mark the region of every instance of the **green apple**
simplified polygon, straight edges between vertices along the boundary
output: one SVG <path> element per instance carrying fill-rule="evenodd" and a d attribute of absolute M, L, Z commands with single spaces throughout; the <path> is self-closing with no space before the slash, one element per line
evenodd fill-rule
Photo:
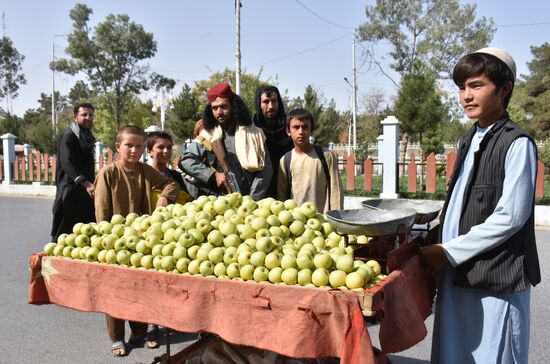
<path fill-rule="evenodd" d="M 123 250 L 118 251 L 116 257 L 117 262 L 121 265 L 128 265 L 130 261 L 130 252 L 127 250 L 123 249 Z"/>
<path fill-rule="evenodd" d="M 198 274 L 200 271 L 200 267 L 201 261 L 196 259 L 195 260 L 191 260 L 188 264 L 188 272 L 194 275 L 194 274 Z"/>
<path fill-rule="evenodd" d="M 311 202 L 304 202 L 299 208 L 302 213 L 308 218 L 313 218 L 315 217 L 317 213 L 317 209 L 315 205 Z"/>
<path fill-rule="evenodd" d="M 346 254 L 339 256 L 336 260 L 336 269 L 341 270 L 347 273 L 349 273 L 353 271 L 353 265 L 354 260 L 352 256 Z"/>
<path fill-rule="evenodd" d="M 316 231 L 321 230 L 322 226 L 322 223 L 316 218 L 309 218 L 306 223 L 307 227 L 311 229 Z"/>
<path fill-rule="evenodd" d="M 300 221 L 305 224 L 307 220 L 307 217 L 301 212 L 299 208 L 297 208 L 293 210 L 292 209 L 291 213 L 294 220 L 296 220 Z"/>
<path fill-rule="evenodd" d="M 129 250 L 134 251 L 136 250 L 137 244 L 140 240 L 138 236 L 130 236 L 126 238 L 125 239 L 125 244 Z"/>
<path fill-rule="evenodd" d="M 118 214 L 113 214 L 115 215 L 111 216 L 111 224 L 116 225 L 121 224 L 125 224 L 123 223 L 127 220 L 122 215 Z"/>
<path fill-rule="evenodd" d="M 346 252 L 344 248 L 338 247 L 334 247 L 336 248 L 331 248 L 329 251 L 331 255 L 338 256 L 346 255 Z"/>
<path fill-rule="evenodd" d="M 317 248 L 311 243 L 307 243 L 302 245 L 299 251 L 299 253 L 307 253 L 311 255 L 313 257 L 317 252 Z"/>
<path fill-rule="evenodd" d="M 278 267 L 280 267 L 281 263 L 281 258 L 282 258 L 281 254 L 277 251 L 273 251 L 266 255 L 264 262 L 266 268 L 271 269 Z"/>
<path fill-rule="evenodd" d="M 130 257 L 130 264 L 135 267 L 137 268 L 141 267 L 141 259 L 143 258 L 144 254 L 136 252 L 137 253 L 133 253 Z"/>
<path fill-rule="evenodd" d="M 211 221 L 213 220 L 213 216 L 209 213 L 205 211 L 199 211 L 194 215 L 195 221 L 199 222 L 197 221 L 204 219 L 205 219 L 210 222 Z"/>
<path fill-rule="evenodd" d="M 155 245 L 151 250 L 151 255 L 156 256 L 162 256 L 162 249 L 164 245 L 162 244 L 157 244 L 159 245 Z"/>
<path fill-rule="evenodd" d="M 284 211 L 280 211 L 277 216 L 281 224 L 287 226 L 293 221 L 293 216 L 291 212 L 287 210 L 282 210 Z"/>
<path fill-rule="evenodd" d="M 221 214 L 223 215 L 230 207 L 231 206 L 229 202 L 226 198 L 222 197 L 218 197 L 214 203 L 213 202 L 213 207 L 215 211 L 217 214 Z"/>
<path fill-rule="evenodd" d="M 242 266 L 249 264 L 250 264 L 250 259 L 252 254 L 250 251 L 246 251 L 246 250 L 239 253 L 237 259 L 238 263 Z"/>
<path fill-rule="evenodd" d="M 156 270 L 163 270 L 162 265 L 162 259 L 163 257 L 159 255 L 160 256 L 154 256 L 153 259 L 153 268 Z"/>
<path fill-rule="evenodd" d="M 312 282 L 315 286 L 320 287 L 327 286 L 329 283 L 329 274 L 327 269 L 321 268 L 316 268 L 312 275 Z"/>
<path fill-rule="evenodd" d="M 237 255 L 241 253 L 243 251 L 248 251 L 251 253 L 255 248 L 251 246 L 252 245 L 245 242 L 243 242 L 238 246 L 236 251 Z M 255 245 L 255 239 L 253 244 Z"/>
<path fill-rule="evenodd" d="M 100 250 L 98 256 L 98 262 L 102 263 L 106 263 L 106 258 L 107 250 Z"/>
<path fill-rule="evenodd" d="M 81 234 L 81 228 L 84 224 L 85 223 L 79 222 L 73 226 L 72 231 L 75 235 L 77 235 Z"/>
<path fill-rule="evenodd" d="M 198 220 L 197 220 L 195 228 L 200 231 L 203 235 L 207 235 L 212 229 L 213 228 L 211 223 L 212 222 L 205 218 L 202 219 Z"/>
<path fill-rule="evenodd" d="M 225 276 L 227 271 L 226 264 L 225 266 L 224 262 L 219 262 L 214 266 L 214 270 L 213 272 L 216 277 Z"/>
<path fill-rule="evenodd" d="M 82 224 L 80 228 L 80 233 L 88 236 L 92 236 L 95 232 L 93 225 L 89 224 Z"/>
<path fill-rule="evenodd" d="M 233 247 L 238 247 L 241 243 L 241 238 L 236 234 L 230 234 L 226 236 L 225 236 L 223 240 L 223 244 L 226 248 Z"/>
<path fill-rule="evenodd" d="M 267 229 L 269 226 L 265 217 L 261 216 L 256 216 L 254 217 L 253 217 L 250 223 L 250 226 L 256 231 L 260 230 L 261 229 Z"/>
<path fill-rule="evenodd" d="M 277 283 L 282 282 L 282 278 L 281 277 L 283 270 L 281 267 L 275 267 L 269 271 L 268 278 L 271 283 Z"/>
<path fill-rule="evenodd" d="M 326 222 L 325 222 L 323 223 L 322 224 L 321 231 L 322 231 L 325 237 L 327 237 L 332 233 L 334 232 L 334 229 L 330 223 Z"/>
<path fill-rule="evenodd" d="M 283 202 L 283 203 L 286 210 L 292 210 L 297 207 L 297 205 L 296 201 L 291 199 L 288 199 Z"/>
<path fill-rule="evenodd" d="M 234 262 L 230 264 L 229 264 L 226 269 L 226 274 L 231 278 L 240 278 L 240 264 Z"/>
<path fill-rule="evenodd" d="M 45 245 L 43 250 L 44 252 L 47 256 L 51 256 L 55 254 L 53 254 L 54 249 L 57 245 L 57 244 L 53 242 L 50 242 Z"/>
<path fill-rule="evenodd" d="M 203 207 L 203 211 L 204 211 L 210 214 L 211 215 L 216 215 L 216 211 L 214 209 L 214 202 L 212 201 L 207 201 Z"/>
<path fill-rule="evenodd" d="M 289 230 L 288 226 L 282 225 L 280 227 L 283 233 L 283 238 L 289 238 L 291 234 L 290 229 Z"/>
<path fill-rule="evenodd" d="M 369 260 L 365 263 L 368 265 L 372 268 L 373 274 L 375 277 L 381 274 L 381 267 L 379 263 L 375 260 L 371 260 L 373 259 Z"/>
<path fill-rule="evenodd" d="M 358 270 L 356 269 L 360 267 L 360 266 L 365 264 L 366 263 L 362 260 L 356 259 L 355 261 L 354 259 L 353 266 L 354 270 Z"/>
<path fill-rule="evenodd" d="M 271 227 L 276 226 L 278 226 L 277 227 L 281 225 L 280 221 L 278 220 L 277 216 L 273 215 L 269 215 L 266 219 L 267 224 Z"/>
<path fill-rule="evenodd" d="M 118 237 L 122 237 L 124 233 L 124 231 L 126 227 L 124 224 L 115 224 L 117 225 L 113 225 L 111 232 L 112 233 L 116 235 Z"/>
<path fill-rule="evenodd" d="M 297 283 L 298 277 L 298 270 L 295 268 L 287 268 L 286 270 L 285 268 L 281 274 L 281 279 L 285 284 L 290 285 L 294 285 Z"/>
<path fill-rule="evenodd" d="M 209 197 L 206 195 L 202 195 L 198 197 L 197 198 L 194 202 L 197 208 L 202 210 L 205 204 L 205 203 L 209 201 Z"/>
<path fill-rule="evenodd" d="M 178 260 L 182 258 L 186 258 L 187 256 L 187 249 L 184 247 L 178 245 L 173 249 L 172 253 L 172 257 L 173 255 L 174 259 Z"/>
<path fill-rule="evenodd" d="M 227 249 L 226 250 L 223 257 L 223 262 L 228 266 L 232 263 L 233 263 L 237 262 L 237 258 L 238 256 L 235 248 L 235 251 Z"/>
<path fill-rule="evenodd" d="M 363 276 L 365 282 L 367 282 L 369 281 L 375 276 L 373 270 L 369 264 L 364 264 L 360 266 L 355 270 Z"/>
<path fill-rule="evenodd" d="M 266 255 L 266 253 L 262 251 L 256 251 L 252 253 L 250 257 L 250 264 L 251 264 L 255 267 L 264 266 L 265 259 Z"/>
<path fill-rule="evenodd" d="M 196 221 L 194 216 L 187 216 L 187 217 L 183 219 L 182 224 L 181 223 L 182 228 L 187 229 L 195 228 L 196 224 Z"/>
<path fill-rule="evenodd" d="M 256 231 L 249 225 L 239 224 L 238 227 L 239 235 L 242 240 L 244 240 L 255 237 L 256 235 Z M 241 227 L 239 230 L 239 226 Z"/>
<path fill-rule="evenodd" d="M 171 256 L 163 256 L 161 260 L 161 266 L 163 270 L 169 271 L 173 270 L 175 268 L 176 260 Z"/>
<path fill-rule="evenodd" d="M 151 251 L 151 250 L 147 245 L 146 240 L 140 240 L 136 245 L 135 249 L 136 251 L 145 255 L 150 253 Z"/>
<path fill-rule="evenodd" d="M 252 264 L 245 264 L 247 265 L 242 265 L 240 269 L 240 276 L 243 280 L 248 281 L 253 279 L 253 275 L 255 268 Z"/>
<path fill-rule="evenodd" d="M 195 244 L 195 239 L 193 235 L 188 232 L 183 232 L 185 233 L 181 234 L 178 240 L 178 243 L 182 246 L 186 248 L 188 248 Z"/>
<path fill-rule="evenodd" d="M 90 237 L 90 246 L 95 247 L 99 250 L 102 250 L 103 248 L 103 236 L 99 235 L 93 235 L 91 236 Z"/>
<path fill-rule="evenodd" d="M 167 220 L 161 223 L 161 229 L 163 233 L 165 233 L 170 229 L 175 229 L 176 227 L 176 225 L 174 221 L 172 220 Z"/>
<path fill-rule="evenodd" d="M 297 249 L 301 249 L 305 244 L 309 242 L 309 240 L 302 236 L 299 236 L 294 239 L 294 245 Z"/>
<path fill-rule="evenodd" d="M 262 252 L 267 253 L 271 252 L 273 249 L 273 243 L 270 238 L 271 237 L 262 237 L 256 240 L 256 248 L 257 250 Z"/>
<path fill-rule="evenodd" d="M 283 202 L 276 200 L 272 202 L 269 207 L 272 213 L 272 214 L 277 215 L 282 211 L 285 210 L 285 207 Z"/>
<path fill-rule="evenodd" d="M 193 245 L 187 248 L 187 256 L 191 259 L 196 259 L 198 251 L 200 248 L 200 246 L 198 245 Z"/>
<path fill-rule="evenodd" d="M 79 234 L 81 235 L 77 235 L 75 239 L 75 245 L 79 247 L 89 246 L 90 244 L 90 239 L 87 235 Z"/>
<path fill-rule="evenodd" d="M 203 261 L 208 259 L 208 255 L 211 250 L 212 249 L 205 248 L 204 245 L 202 245 L 197 252 L 196 259 Z"/>
<path fill-rule="evenodd" d="M 114 246 L 114 248 L 116 252 L 126 249 L 126 240 L 123 238 L 119 238 L 115 241 Z"/>
<path fill-rule="evenodd" d="M 207 236 L 207 241 L 216 246 L 221 246 L 223 243 L 224 236 L 223 235 L 219 230 L 213 230 L 209 232 Z"/>
<path fill-rule="evenodd" d="M 269 229 L 269 233 L 272 235 L 270 236 L 274 236 L 282 238 L 284 235 L 282 228 L 279 226 L 271 226 Z"/>
<path fill-rule="evenodd" d="M 310 269 L 314 267 L 313 260 L 310 254 L 305 254 L 301 253 L 303 254 L 298 254 L 296 261 L 297 267 L 300 269 Z"/>
<path fill-rule="evenodd" d="M 278 250 L 279 252 L 284 244 L 284 242 L 283 238 L 275 236 L 270 236 L 269 238 L 271 241 L 273 245 L 273 250 Z"/>
<path fill-rule="evenodd" d="M 217 264 L 223 261 L 225 250 L 224 252 L 224 248 L 220 247 L 216 247 L 211 250 L 208 253 L 207 257 L 213 264 Z"/>
<path fill-rule="evenodd" d="M 91 262 L 97 261 L 98 259 L 99 250 L 97 248 L 93 247 L 88 247 L 90 248 L 86 250 L 86 260 L 87 260 Z"/>
<path fill-rule="evenodd" d="M 315 267 L 318 268 L 322 268 L 329 269 L 331 268 L 333 264 L 333 260 L 329 253 L 319 253 L 314 256 L 313 262 Z"/>
<path fill-rule="evenodd" d="M 258 266 L 254 269 L 253 276 L 254 281 L 259 282 L 267 281 L 269 276 L 269 269 L 263 266 Z"/>
<path fill-rule="evenodd" d="M 236 208 L 231 207 L 231 205 L 229 205 L 229 207 L 223 214 L 224 220 L 229 221 L 232 216 L 238 216 Z"/>
<path fill-rule="evenodd" d="M 324 237 L 321 237 L 317 236 L 312 240 L 312 244 L 316 247 L 318 251 L 324 249 L 326 245 L 325 246 L 325 241 Z"/>
<path fill-rule="evenodd" d="M 299 269 L 297 281 L 300 285 L 304 286 L 307 284 L 312 283 L 312 273 L 311 269 L 301 269 L 300 271 Z"/>
<path fill-rule="evenodd" d="M 298 253 L 298 250 L 294 245 L 286 244 L 284 246 L 283 244 L 282 250 L 283 254 L 287 255 L 291 255 L 295 257 L 296 257 Z"/>
<path fill-rule="evenodd" d="M 238 234 L 238 232 L 235 224 L 233 224 L 227 221 L 223 221 L 219 223 L 219 231 L 225 236 L 227 236 L 233 234 Z"/>
<path fill-rule="evenodd" d="M 245 206 L 239 206 L 237 209 L 237 214 L 242 217 L 244 218 L 247 216 L 251 215 L 253 210 L 249 207 Z"/>
<path fill-rule="evenodd" d="M 329 282 L 331 287 L 336 288 L 343 286 L 347 283 L 346 282 L 347 273 L 341 270 L 335 270 L 329 273 Z"/>
<path fill-rule="evenodd" d="M 298 220 L 294 220 L 290 225 L 289 228 L 291 233 L 295 236 L 301 236 L 305 229 L 304 224 L 302 221 Z"/>
<path fill-rule="evenodd" d="M 173 254 L 173 252 L 177 246 L 175 243 L 171 242 L 172 243 L 164 244 L 162 247 L 161 254 L 164 256 L 172 256 Z"/>
<path fill-rule="evenodd" d="M 364 286 L 365 282 L 363 276 L 358 272 L 351 272 L 347 274 L 346 280 L 345 282 L 347 287 L 351 289 L 360 288 Z"/>
<path fill-rule="evenodd" d="M 281 267 L 285 270 L 291 268 L 295 268 L 297 267 L 296 258 L 295 256 L 287 254 L 284 254 L 282 258 L 281 259 Z"/>
<path fill-rule="evenodd" d="M 75 247 L 69 246 L 64 246 L 63 250 L 62 251 L 62 256 L 64 257 L 71 258 L 71 253 L 74 248 Z M 96 249 L 98 248 L 93 248 Z"/>
<path fill-rule="evenodd" d="M 79 235 L 72 233 L 70 233 L 65 237 L 64 242 L 66 245 L 73 246 L 73 247 L 76 246 L 76 237 Z M 57 243 L 60 244 L 60 242 Z"/>
<path fill-rule="evenodd" d="M 228 218 L 225 220 L 235 225 L 243 224 L 244 220 L 244 218 L 236 213 L 232 215 Z M 232 209 L 231 209 L 229 210 L 226 211 L 227 214 L 227 212 L 228 211 L 236 211 Z M 224 215 L 225 217 L 225 214 Z"/>
<path fill-rule="evenodd" d="M 200 244 L 204 242 L 205 241 L 205 237 L 203 233 L 196 229 L 189 229 L 188 232 L 189 233 L 194 237 L 195 244 Z"/>
<path fill-rule="evenodd" d="M 191 261 L 189 258 L 181 258 L 177 260 L 176 267 L 177 270 L 182 273 L 186 273 L 188 270 L 188 266 Z"/>
<path fill-rule="evenodd" d="M 116 264 L 117 262 L 117 252 L 113 249 L 109 249 L 106 254 L 105 258 L 105 262 L 108 264 Z M 73 252 L 74 254 L 74 249 Z M 79 247 L 78 249 L 80 249 Z M 76 251 L 76 248 L 75 249 Z"/>

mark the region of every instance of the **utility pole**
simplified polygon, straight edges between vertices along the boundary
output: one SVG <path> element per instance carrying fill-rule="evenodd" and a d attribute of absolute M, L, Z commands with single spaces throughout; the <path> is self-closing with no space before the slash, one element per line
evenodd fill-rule
<path fill-rule="evenodd" d="M 236 25 L 236 94 L 240 95 L 241 83 L 241 62 L 240 41 L 240 9 L 241 5 L 240 0 L 235 0 Z"/>
<path fill-rule="evenodd" d="M 357 148 L 356 130 L 357 116 L 357 94 L 356 71 L 355 47 L 356 37 L 356 29 L 353 30 L 352 49 L 352 59 L 353 77 L 352 81 L 353 97 L 352 109 L 353 129 L 353 142 L 354 154 Z"/>
<path fill-rule="evenodd" d="M 51 107 L 52 129 L 53 136 L 57 135 L 57 115 L 56 111 L 55 88 L 55 69 L 56 68 L 52 67 L 52 89 L 51 102 L 52 106 Z M 52 65 L 56 64 L 55 63 L 55 37 L 64 37 L 64 34 L 54 34 L 52 37 Z"/>
<path fill-rule="evenodd" d="M 3 38 L 7 37 L 6 36 L 5 17 L 5 13 L 2 11 L 0 11 L 1 16 L 2 18 L 2 22 Z M 10 108 L 9 110 L 10 102 L 10 96 L 9 91 L 8 91 L 5 96 L 6 108 L 5 112 L 10 113 Z"/>
<path fill-rule="evenodd" d="M 161 113 L 160 117 L 161 125 L 161 130 L 164 130 L 165 116 L 167 107 L 174 109 L 172 93 L 172 88 L 168 85 L 163 86 L 157 83 L 155 87 L 154 95 L 153 100 L 153 106 L 152 111 L 156 113 L 159 109 Z"/>

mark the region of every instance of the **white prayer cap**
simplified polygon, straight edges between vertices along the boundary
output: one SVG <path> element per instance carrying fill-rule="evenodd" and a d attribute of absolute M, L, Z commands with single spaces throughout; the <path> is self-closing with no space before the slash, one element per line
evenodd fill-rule
<path fill-rule="evenodd" d="M 477 50 L 473 53 L 482 53 L 491 55 L 497 58 L 507 65 L 512 72 L 515 79 L 516 77 L 516 64 L 514 60 L 510 54 L 506 51 L 499 48 L 488 47 Z"/>

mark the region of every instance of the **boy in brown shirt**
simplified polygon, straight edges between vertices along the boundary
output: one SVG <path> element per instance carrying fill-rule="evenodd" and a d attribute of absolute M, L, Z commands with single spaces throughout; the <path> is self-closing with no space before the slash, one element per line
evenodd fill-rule
<path fill-rule="evenodd" d="M 118 133 L 115 145 L 118 158 L 116 162 L 102 169 L 98 174 L 95 181 L 95 212 L 97 222 L 104 220 L 109 221 L 114 214 L 119 214 L 125 216 L 132 212 L 140 214 L 151 214 L 150 194 L 153 189 L 161 191 L 157 206 L 164 206 L 176 200 L 180 191 L 178 184 L 170 178 L 163 175 L 152 167 L 140 162 L 141 157 L 145 148 L 145 133 L 140 127 L 129 125 L 121 128 Z M 124 342 L 125 321 L 106 315 L 109 338 L 113 343 L 111 352 L 112 356 L 125 356 L 127 352 Z M 134 343 L 146 342 L 150 347 L 157 343 L 149 343 L 147 335 L 147 323 L 129 322 L 132 332 L 129 342 Z"/>

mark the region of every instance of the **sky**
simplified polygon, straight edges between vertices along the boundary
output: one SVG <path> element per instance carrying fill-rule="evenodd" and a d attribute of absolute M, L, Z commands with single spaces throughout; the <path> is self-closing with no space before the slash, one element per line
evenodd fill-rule
<path fill-rule="evenodd" d="M 305 87 L 310 84 L 321 91 L 326 100 L 334 99 L 339 110 L 349 110 L 351 89 L 344 79 L 352 80 L 352 30 L 366 21 L 365 6 L 374 4 L 375 0 L 241 0 L 241 67 L 244 72 L 255 74 L 261 71 L 261 78 L 277 84 L 282 92 L 291 98 L 303 95 Z M 109 14 L 128 14 L 131 20 L 142 25 L 146 31 L 152 32 L 157 43 L 157 54 L 147 61 L 151 70 L 177 80 L 175 96 L 184 83 L 194 86 L 194 81 L 207 79 L 212 72 L 235 67 L 236 38 L 234 0 L 113 0 L 109 1 L 81 0 L 93 10 L 90 23 L 93 27 Z M 11 38 L 19 52 L 25 56 L 23 68 L 27 83 L 21 86 L 18 97 L 6 106 L 5 100 L 0 100 L 0 106 L 20 116 L 29 108 L 37 108 L 40 93 L 52 94 L 52 73 L 47 66 L 54 56 L 62 59 L 67 43 L 65 34 L 71 33 L 72 25 L 68 14 L 77 2 L 65 0 L 0 0 L 0 10 L 4 15 L 5 34 Z M 531 46 L 539 46 L 549 41 L 550 27 L 550 0 L 480 0 L 476 1 L 460 0 L 462 4 L 477 4 L 477 16 L 492 17 L 497 28 L 490 46 L 508 49 L 517 62 L 518 74 L 528 74 L 527 62 L 532 61 Z M 378 71 L 362 61 L 362 44 L 357 44 L 356 51 L 358 101 L 364 95 L 380 89 L 389 100 L 396 92 L 396 86 Z M 77 79 L 57 72 L 55 78 L 56 91 L 66 95 Z M 377 48 L 380 57 L 385 57 L 383 44 Z"/>

